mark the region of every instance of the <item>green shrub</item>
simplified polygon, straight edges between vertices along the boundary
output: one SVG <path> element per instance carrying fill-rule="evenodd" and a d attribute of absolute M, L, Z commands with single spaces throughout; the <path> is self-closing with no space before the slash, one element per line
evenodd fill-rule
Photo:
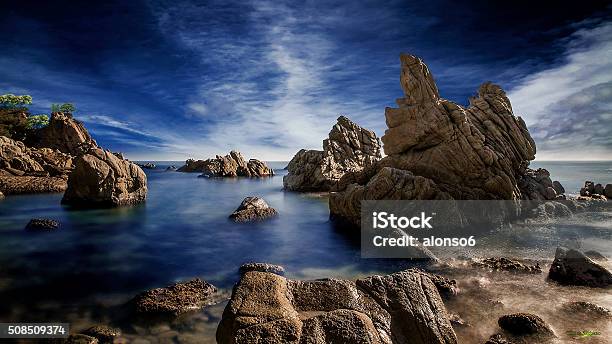
<path fill-rule="evenodd" d="M 76 111 L 76 106 L 72 103 L 65 103 L 61 104 L 51 104 L 51 113 L 55 113 L 59 112 L 66 113 L 72 113 Z"/>
<path fill-rule="evenodd" d="M 32 115 L 28 116 L 27 121 L 27 128 L 30 129 L 40 129 L 46 127 L 49 123 L 49 116 L 45 114 L 40 114 L 38 115 Z"/>
<path fill-rule="evenodd" d="M 5 108 L 13 108 L 24 107 L 32 103 L 32 97 L 29 95 L 23 95 L 5 94 L 0 96 L 0 107 Z"/>

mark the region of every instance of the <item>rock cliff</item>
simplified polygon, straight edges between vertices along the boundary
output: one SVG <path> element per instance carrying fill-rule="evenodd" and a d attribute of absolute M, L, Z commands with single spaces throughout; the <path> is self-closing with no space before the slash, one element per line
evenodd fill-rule
<path fill-rule="evenodd" d="M 249 177 L 260 177 L 273 175 L 274 171 L 263 162 L 256 159 L 245 160 L 240 152 L 235 151 L 231 151 L 228 155 L 224 156 L 217 155 L 214 159 L 200 160 L 195 160 L 191 159 L 187 160 L 185 165 L 178 169 L 179 172 L 201 172 L 203 177 L 236 177 L 240 176 Z"/>
<path fill-rule="evenodd" d="M 78 156 L 83 154 L 91 148 L 97 147 L 97 144 L 90 135 L 82 123 L 74 119 L 72 114 L 57 112 L 52 114 L 48 126 L 38 130 L 28 143 L 31 146 L 42 148 L 42 147 L 55 149 L 73 156 Z"/>
<path fill-rule="evenodd" d="M 523 120 L 514 115 L 511 104 L 504 91 L 498 86 L 488 82 L 481 85 L 476 96 L 469 99 L 470 105 L 466 107 L 441 98 L 429 69 L 422 60 L 412 55 L 402 54 L 400 83 L 405 95 L 396 101 L 398 108 L 385 108 L 387 129 L 382 139 L 386 157 L 360 172 L 345 174 L 338 183 L 338 191 L 330 194 L 330 209 L 332 216 L 343 218 L 355 224 L 359 223 L 360 200 L 396 199 L 556 199 L 559 195 L 546 170 L 533 171 L 528 168 L 530 160 L 535 159 L 536 147 Z"/>
<path fill-rule="evenodd" d="M 284 189 L 295 191 L 328 191 L 334 187 L 338 180 L 347 172 L 359 172 L 365 167 L 370 166 L 382 158 L 380 141 L 373 131 L 362 128 L 344 116 L 340 116 L 330 132 L 328 139 L 323 140 L 323 151 L 311 150 L 300 150 L 293 158 L 288 165 L 288 173 L 283 179 Z"/>

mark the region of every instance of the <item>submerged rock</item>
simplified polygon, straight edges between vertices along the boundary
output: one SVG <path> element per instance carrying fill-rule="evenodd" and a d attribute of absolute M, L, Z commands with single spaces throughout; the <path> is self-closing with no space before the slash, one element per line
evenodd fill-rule
<path fill-rule="evenodd" d="M 43 231 L 47 231 L 54 230 L 58 228 L 59 228 L 60 224 L 58 221 L 52 219 L 48 219 L 34 218 L 29 221 L 25 228 L 26 230 Z"/>
<path fill-rule="evenodd" d="M 506 271 L 518 273 L 542 273 L 542 269 L 538 264 L 534 265 L 528 265 L 515 260 L 510 259 L 503 257 L 499 257 L 495 258 L 488 258 L 478 261 L 473 262 L 472 266 L 489 269 L 496 271 Z"/>
<path fill-rule="evenodd" d="M 422 199 L 427 200 L 450 199 L 556 199 L 558 194 L 546 170 L 528 170 L 529 161 L 535 159 L 535 144 L 521 118 L 514 115 L 511 104 L 504 91 L 497 85 L 485 83 L 480 86 L 477 96 L 470 99 L 470 106 L 465 107 L 441 98 L 432 76 L 422 60 L 412 55 L 402 54 L 400 83 L 404 91 L 404 97 L 397 100 L 398 108 L 385 108 L 385 115 L 388 128 L 382 138 L 386 157 L 360 172 L 345 174 L 338 183 L 338 192 L 332 192 L 329 200 L 332 217 L 345 219 L 357 226 L 360 222 L 360 204 L 362 200 L 397 199 Z"/>
<path fill-rule="evenodd" d="M 135 164 L 127 160 L 122 160 L 118 158 L 111 152 L 96 148 L 81 156 L 75 162 L 76 167 L 68 179 L 68 186 L 61 203 L 79 207 L 113 207 L 138 204 L 145 201 L 147 194 L 147 178 L 142 169 Z"/>
<path fill-rule="evenodd" d="M 282 276 L 284 275 L 285 271 L 284 267 L 277 265 L 266 263 L 261 263 L 253 262 L 251 263 L 246 263 L 240 266 L 239 273 L 242 275 L 250 271 L 267 272 L 276 274 Z"/>
<path fill-rule="evenodd" d="M 603 319 L 612 319 L 612 312 L 608 309 L 593 303 L 584 301 L 576 301 L 572 302 L 568 302 L 562 305 L 561 310 L 565 313 L 573 317 L 577 316 L 592 320 Z"/>
<path fill-rule="evenodd" d="M 177 167 L 173 165 L 170 165 L 172 166 L 167 167 L 165 171 L 168 172 L 172 172 L 177 171 Z"/>
<path fill-rule="evenodd" d="M 217 291 L 216 287 L 198 278 L 186 282 L 177 283 L 165 288 L 158 288 L 146 291 L 136 296 L 131 302 L 136 313 L 152 315 L 162 315 L 177 316 L 187 312 L 198 310 L 211 303 L 208 299 Z"/>
<path fill-rule="evenodd" d="M 283 179 L 284 189 L 295 191 L 329 191 L 346 172 L 358 172 L 382 158 L 380 142 L 375 133 L 359 126 L 344 116 L 340 116 L 330 132 L 329 137 L 323 141 L 323 151 L 301 149 L 292 159 L 287 166 L 288 173 Z"/>
<path fill-rule="evenodd" d="M 604 267 L 590 259 L 581 252 L 573 249 L 567 249 L 559 247 L 556 251 L 554 260 L 550 268 L 548 278 L 564 285 L 572 285 L 607 288 L 612 284 L 612 273 Z"/>
<path fill-rule="evenodd" d="M 503 329 L 515 335 L 521 336 L 524 335 L 537 335 L 541 337 L 554 337 L 555 335 L 553 331 L 548 324 L 547 324 L 537 315 L 526 313 L 515 313 L 517 314 L 504 315 L 498 319 L 498 325 Z"/>
<path fill-rule="evenodd" d="M 247 162 L 243 157 L 241 153 L 236 151 L 231 151 L 228 155 L 224 156 L 217 155 L 214 159 L 200 160 L 195 160 L 191 159 L 187 160 L 185 165 L 178 169 L 179 172 L 202 172 L 201 177 L 235 177 L 239 176 L 250 177 L 261 177 L 274 175 L 274 171 L 263 162 L 256 159 L 251 159 Z"/>
<path fill-rule="evenodd" d="M 100 343 L 113 343 L 115 339 L 121 335 L 121 330 L 117 328 L 110 327 L 103 325 L 96 325 L 98 326 L 93 326 L 83 331 L 83 334 L 89 336 L 96 338 Z"/>
<path fill-rule="evenodd" d="M 250 196 L 245 198 L 240 205 L 240 206 L 228 217 L 236 222 L 241 222 L 258 221 L 266 219 L 275 216 L 279 213 L 275 209 L 269 206 L 266 201 L 259 197 L 254 196 Z"/>
<path fill-rule="evenodd" d="M 152 163 L 148 162 L 150 163 L 138 164 L 136 164 L 140 167 L 144 169 L 156 169 L 156 165 Z"/>
<path fill-rule="evenodd" d="M 217 330 L 217 342 L 221 344 L 262 342 L 271 343 L 383 343 L 447 344 L 457 343 L 457 339 L 450 323 L 443 303 L 433 282 L 421 272 L 405 271 L 386 276 L 374 276 L 354 281 L 330 279 L 309 281 L 293 281 L 272 273 L 249 271 L 244 274 L 234 289 Z"/>

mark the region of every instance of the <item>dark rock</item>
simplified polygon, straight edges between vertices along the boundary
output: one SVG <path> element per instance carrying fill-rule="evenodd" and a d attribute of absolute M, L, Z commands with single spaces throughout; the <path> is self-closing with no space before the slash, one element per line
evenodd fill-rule
<path fill-rule="evenodd" d="M 65 340 L 61 342 L 64 344 L 98 344 L 99 342 L 97 338 L 82 334 L 72 334 Z"/>
<path fill-rule="evenodd" d="M 537 315 L 526 313 L 515 313 L 517 314 L 504 315 L 498 319 L 498 325 L 503 329 L 514 335 L 520 336 L 525 335 L 537 335 L 543 337 L 554 337 L 555 335 L 553 331 L 548 324 L 547 324 Z"/>
<path fill-rule="evenodd" d="M 156 165 L 152 163 L 148 162 L 150 163 L 138 164 L 136 164 L 140 167 L 144 169 L 156 169 Z"/>
<path fill-rule="evenodd" d="M 601 185 L 603 184 L 597 184 L 595 185 L 594 186 L 594 194 L 604 195 L 604 186 Z"/>
<path fill-rule="evenodd" d="M 574 285 L 606 288 L 612 284 L 612 273 L 602 266 L 592 260 L 579 251 L 572 249 L 567 249 L 559 247 L 556 251 L 555 258 L 550 268 L 548 277 L 552 280 L 565 285 Z"/>
<path fill-rule="evenodd" d="M 177 171 L 177 167 L 173 165 L 168 167 L 167 167 L 165 171 L 168 172 L 172 172 Z"/>
<path fill-rule="evenodd" d="M 4 136 L 12 139 L 21 141 L 25 139 L 28 131 L 28 113 L 26 109 L 10 109 L 6 108 L 4 109 L 0 109 L 0 136 Z"/>
<path fill-rule="evenodd" d="M 430 273 L 420 269 L 416 268 L 412 268 L 405 271 L 418 273 L 422 274 L 427 277 L 433 282 L 441 296 L 446 297 L 457 295 L 459 291 L 456 280 L 452 280 L 443 276 L 436 274 Z"/>
<path fill-rule="evenodd" d="M 450 322 L 453 327 L 470 327 L 470 326 L 460 315 L 453 313 L 451 314 L 449 314 L 449 320 Z"/>
<path fill-rule="evenodd" d="M 273 217 L 278 214 L 276 210 L 268 205 L 263 199 L 255 196 L 245 197 L 240 206 L 228 217 L 236 222 L 241 222 L 258 221 Z"/>
<path fill-rule="evenodd" d="M 283 179 L 284 189 L 295 191 L 329 191 L 346 172 L 358 172 L 382 158 L 380 142 L 375 133 L 359 126 L 344 116 L 340 116 L 330 132 L 329 137 L 323 141 L 323 151 L 301 149 L 292 159 L 287 166 L 288 173 Z"/>
<path fill-rule="evenodd" d="M 608 199 L 612 199 L 612 184 L 606 184 L 605 188 L 604 189 L 604 194 Z"/>
<path fill-rule="evenodd" d="M 277 265 L 265 263 L 250 262 L 252 263 L 246 263 L 240 266 L 239 273 L 242 275 L 250 271 L 267 272 L 276 274 L 282 276 L 284 275 L 285 271 L 284 267 Z"/>
<path fill-rule="evenodd" d="M 79 207 L 113 207 L 137 204 L 145 201 L 147 194 L 147 177 L 140 167 L 129 161 L 120 159 L 110 152 L 96 148 L 77 158 L 74 171 L 69 176 L 67 189 L 61 203 Z"/>
<path fill-rule="evenodd" d="M 310 281 L 292 281 L 272 273 L 249 271 L 244 274 L 234 289 L 217 330 L 217 342 L 221 344 L 232 343 L 253 343 L 257 342 L 276 343 L 382 343 L 446 344 L 457 343 L 456 337 L 449 321 L 442 301 L 433 283 L 424 274 L 412 271 L 405 271 L 386 276 L 374 276 L 354 281 L 330 279 Z"/>
<path fill-rule="evenodd" d="M 218 290 L 214 286 L 198 278 L 185 282 L 177 283 L 165 288 L 158 288 L 146 291 L 136 296 L 131 302 L 136 313 L 152 315 L 164 315 L 177 316 L 187 312 L 198 310 L 209 304 L 209 298 Z"/>
<path fill-rule="evenodd" d="M 590 251 L 585 251 L 584 254 L 585 255 L 591 259 L 593 260 L 600 261 L 605 261 L 609 260 L 605 256 L 598 252 L 593 250 L 588 250 Z"/>
<path fill-rule="evenodd" d="M 477 261 L 472 263 L 473 266 L 483 268 L 490 269 L 496 271 L 506 271 L 518 273 L 542 273 L 542 269 L 538 264 L 534 265 L 529 265 L 521 263 L 521 262 L 503 257 L 497 257 L 495 258 L 487 258 L 483 260 Z"/>
<path fill-rule="evenodd" d="M 50 219 L 43 219 L 37 218 L 39 219 L 31 219 L 25 228 L 26 230 L 47 231 L 54 230 L 58 228 L 59 228 L 60 224 L 58 221 Z"/>
<path fill-rule="evenodd" d="M 567 314 L 574 317 L 577 316 L 592 320 L 603 319 L 612 319 L 612 312 L 608 309 L 593 303 L 584 301 L 577 301 L 573 302 L 568 302 L 562 305 L 561 310 Z"/>
<path fill-rule="evenodd" d="M 96 338 L 101 343 L 113 343 L 114 339 L 121 335 L 121 330 L 119 329 L 106 326 L 102 325 L 97 326 L 93 326 L 84 331 L 83 330 L 83 334 Z"/>
<path fill-rule="evenodd" d="M 558 181 L 553 181 L 553 187 L 557 194 L 564 194 L 565 192 L 565 190 L 561 183 Z"/>
<path fill-rule="evenodd" d="M 201 177 L 235 177 L 239 176 L 250 177 L 257 177 L 270 176 L 274 175 L 274 171 L 263 162 L 256 159 L 250 159 L 247 163 L 241 153 L 236 151 L 231 151 L 229 155 L 223 156 L 217 155 L 215 159 L 199 160 L 195 160 L 191 159 L 187 160 L 185 165 L 178 169 L 179 172 L 202 172 Z"/>
<path fill-rule="evenodd" d="M 512 344 L 514 343 L 508 340 L 500 334 L 494 334 L 489 338 L 485 344 Z"/>

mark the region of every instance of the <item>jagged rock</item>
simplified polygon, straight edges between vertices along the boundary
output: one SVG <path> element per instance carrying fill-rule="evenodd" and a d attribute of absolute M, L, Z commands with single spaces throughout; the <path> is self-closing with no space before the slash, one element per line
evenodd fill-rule
<path fill-rule="evenodd" d="M 542 269 L 538 264 L 534 265 L 528 265 L 515 260 L 510 259 L 503 257 L 498 257 L 494 258 L 488 258 L 478 261 L 473 262 L 472 266 L 489 269 L 496 271 L 506 271 L 518 273 L 529 273 L 531 274 L 542 273 Z"/>
<path fill-rule="evenodd" d="M 441 296 L 446 297 L 457 295 L 459 291 L 456 280 L 452 280 L 443 276 L 427 272 L 423 270 L 416 268 L 412 268 L 404 271 L 420 273 L 424 275 L 430 279 L 433 282 Z"/>
<path fill-rule="evenodd" d="M 152 163 L 146 163 L 142 164 L 136 164 L 143 169 L 156 169 L 156 165 Z"/>
<path fill-rule="evenodd" d="M 59 228 L 60 224 L 58 221 L 50 219 L 31 219 L 28 223 L 25 228 L 26 230 L 43 231 L 47 231 L 54 230 L 58 228 Z"/>
<path fill-rule="evenodd" d="M 426 275 L 416 272 L 405 271 L 386 276 L 374 276 L 354 281 L 330 279 L 310 281 L 293 281 L 272 273 L 249 271 L 244 274 L 234 289 L 217 330 L 217 342 L 223 344 L 265 342 L 272 343 L 412 343 L 416 344 L 457 343 L 457 339 L 450 323 L 444 306 L 435 286 Z"/>
<path fill-rule="evenodd" d="M 69 176 L 67 189 L 61 203 L 79 207 L 112 207 L 137 204 L 145 201 L 147 194 L 147 177 L 140 167 L 129 161 L 119 159 L 111 152 L 98 148 L 94 148 L 87 153 L 77 158 L 74 171 Z"/>
<path fill-rule="evenodd" d="M 526 313 L 515 313 L 517 314 L 504 315 L 498 319 L 498 325 L 503 329 L 515 335 L 521 336 L 524 335 L 537 335 L 541 337 L 554 337 L 555 335 L 553 331 L 548 324 L 547 324 L 537 315 Z"/>
<path fill-rule="evenodd" d="M 201 177 L 236 177 L 238 176 L 253 177 L 272 176 L 275 172 L 263 162 L 256 159 L 250 159 L 247 163 L 241 153 L 236 151 L 231 151 L 228 155 L 224 156 L 217 155 L 215 159 L 199 160 L 195 160 L 191 159 L 187 160 L 185 165 L 178 169 L 179 172 L 202 172 Z"/>
<path fill-rule="evenodd" d="M 285 271 L 284 267 L 277 265 L 266 263 L 262 263 L 252 262 L 250 263 L 246 263 L 240 266 L 239 273 L 242 275 L 250 271 L 267 272 L 276 274 L 282 276 L 284 275 Z"/>
<path fill-rule="evenodd" d="M 573 317 L 578 316 L 588 319 L 612 319 L 612 312 L 608 309 L 593 303 L 584 301 L 576 301 L 574 302 L 568 302 L 562 305 L 561 310 L 567 314 Z"/>
<path fill-rule="evenodd" d="M 565 285 L 574 285 L 605 288 L 612 285 L 612 273 L 604 267 L 590 259 L 581 252 L 573 249 L 567 249 L 559 247 L 556 251 L 554 260 L 550 268 L 548 277 L 552 280 Z"/>
<path fill-rule="evenodd" d="M 612 199 L 612 184 L 606 184 L 605 188 L 604 189 L 604 194 L 608 199 Z"/>
<path fill-rule="evenodd" d="M 6 108 L 4 109 L 0 109 L 0 136 L 4 136 L 16 140 L 24 140 L 26 136 L 27 132 L 28 120 L 27 121 L 28 114 L 26 109 L 14 109 Z"/>
<path fill-rule="evenodd" d="M 405 97 L 397 100 L 398 108 L 385 108 L 385 115 L 388 128 L 382 138 L 386 157 L 360 172 L 345 174 L 338 183 L 338 191 L 330 196 L 330 210 L 333 216 L 346 219 L 356 225 L 360 222 L 360 200 L 395 199 L 546 199 L 558 197 L 546 170 L 528 170 L 529 161 L 535 159 L 535 144 L 521 118 L 514 115 L 510 102 L 505 93 L 499 86 L 489 83 L 480 86 L 477 96 L 470 99 L 470 107 L 465 107 L 441 98 L 429 70 L 422 60 L 414 56 L 403 54 L 401 58 L 402 69 L 400 81 Z"/>
<path fill-rule="evenodd" d="M 346 172 L 358 172 L 382 158 L 380 142 L 374 132 L 363 128 L 354 123 L 344 116 L 340 116 L 330 132 L 328 139 L 323 140 L 323 151 L 301 149 L 292 159 L 287 166 L 288 173 L 283 179 L 284 189 L 295 191 L 329 191 Z"/>
<path fill-rule="evenodd" d="M 499 334 L 494 334 L 489 338 L 485 344 L 512 344 L 514 343 L 506 339 L 503 335 Z"/>
<path fill-rule="evenodd" d="M 129 302 L 134 308 L 135 312 L 140 314 L 177 316 L 187 312 L 199 310 L 205 306 L 210 304 L 210 297 L 217 292 L 217 288 L 210 284 L 198 278 L 185 282 L 180 282 L 164 288 L 158 288 L 146 291 L 137 296 Z"/>
<path fill-rule="evenodd" d="M 177 171 L 177 167 L 173 165 L 170 165 L 172 166 L 167 167 L 165 171 L 168 172 L 172 172 Z"/>
<path fill-rule="evenodd" d="M 57 149 L 62 152 L 74 156 L 78 156 L 87 152 L 91 149 L 97 147 L 97 143 L 93 139 L 80 121 L 75 120 L 71 114 L 67 113 L 56 112 L 52 114 L 48 126 L 38 130 L 34 138 L 29 142 L 32 147 Z"/>
<path fill-rule="evenodd" d="M 110 327 L 102 325 L 96 325 L 98 326 L 93 326 L 83 331 L 83 334 L 98 339 L 99 342 L 104 343 L 113 343 L 115 338 L 119 337 L 121 334 L 121 330 L 117 328 Z"/>
<path fill-rule="evenodd" d="M 262 198 L 254 196 L 250 196 L 245 198 L 240 205 L 240 206 L 228 217 L 236 222 L 241 222 L 258 221 L 273 217 L 278 214 L 276 210 L 268 205 Z"/>

